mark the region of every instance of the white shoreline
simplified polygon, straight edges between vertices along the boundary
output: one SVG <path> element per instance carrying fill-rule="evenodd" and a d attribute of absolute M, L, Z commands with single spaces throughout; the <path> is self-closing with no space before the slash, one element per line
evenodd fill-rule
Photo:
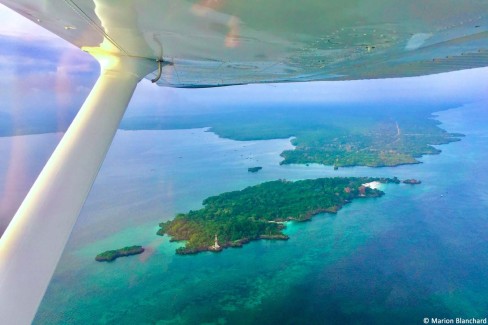
<path fill-rule="evenodd" d="M 381 186 L 383 184 L 377 181 L 372 181 L 374 182 L 365 183 L 361 185 L 368 187 L 372 189 L 379 189 Z"/>

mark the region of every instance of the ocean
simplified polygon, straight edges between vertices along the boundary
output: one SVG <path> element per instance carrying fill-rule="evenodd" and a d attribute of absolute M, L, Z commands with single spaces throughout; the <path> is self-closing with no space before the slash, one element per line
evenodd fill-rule
<path fill-rule="evenodd" d="M 329 166 L 279 165 L 281 151 L 292 148 L 289 139 L 255 141 L 236 141 L 220 138 L 205 129 L 157 131 L 119 131 L 82 212 L 33 324 L 421 324 L 424 318 L 488 318 L 488 172 L 488 112 L 483 102 L 437 113 L 442 129 L 467 135 L 461 141 L 439 146 L 442 154 L 421 157 L 422 164 L 383 168 L 353 167 L 334 170 Z M 206 197 L 280 178 L 292 180 L 334 176 L 371 176 L 421 179 L 421 185 L 393 184 L 381 185 L 385 195 L 381 198 L 357 200 L 347 205 L 335 215 L 322 214 L 305 223 L 289 223 L 286 232 L 291 238 L 287 241 L 255 241 L 241 248 L 227 249 L 220 253 L 207 252 L 188 256 L 175 255 L 174 251 L 180 245 L 156 234 L 159 222 L 171 219 L 177 213 L 199 208 Z M 98 263 L 93 259 L 100 252 L 131 245 L 143 245 L 147 250 L 141 255 L 118 259 L 112 263 Z M 24 136 L 37 142 L 36 151 L 49 152 L 59 137 L 55 134 Z M 11 150 L 12 145 L 2 138 L 0 150 Z M 263 166 L 259 173 L 248 173 L 247 167 Z"/>

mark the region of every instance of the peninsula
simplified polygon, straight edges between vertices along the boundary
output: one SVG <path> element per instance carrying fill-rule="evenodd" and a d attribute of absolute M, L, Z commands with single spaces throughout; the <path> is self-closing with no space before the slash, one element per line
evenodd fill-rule
<path fill-rule="evenodd" d="M 448 132 L 439 127 L 439 122 L 435 120 L 434 112 L 452 107 L 434 107 L 430 105 L 404 106 L 400 103 L 386 107 L 382 106 L 347 106 L 335 105 L 331 107 L 308 106 L 286 107 L 286 115 L 282 106 L 262 108 L 237 108 L 212 114 L 200 115 L 191 114 L 186 116 L 166 117 L 162 118 L 152 117 L 123 120 L 122 129 L 160 129 L 210 127 L 209 131 L 216 133 L 220 137 L 243 141 L 285 138 L 291 139 L 294 148 L 282 152 L 282 164 L 309 164 L 313 163 L 337 167 L 362 166 L 378 167 L 420 163 L 418 158 L 424 155 L 438 154 L 442 151 L 435 146 L 461 140 L 462 134 Z"/>
<path fill-rule="evenodd" d="M 310 180 L 293 181 L 281 180 L 267 182 L 238 191 L 229 192 L 204 199 L 202 209 L 178 215 L 172 220 L 160 224 L 160 229 L 157 234 L 171 236 L 171 241 L 186 241 L 185 246 L 177 249 L 176 254 L 193 254 L 204 251 L 212 251 L 216 252 L 229 247 L 239 247 L 253 240 L 263 239 L 280 240 L 285 240 L 289 237 L 283 233 L 286 221 L 305 221 L 320 213 L 336 213 L 341 207 L 354 199 L 379 197 L 384 194 L 381 190 L 368 187 L 368 184 L 375 182 L 388 183 L 399 183 L 398 178 L 347 177 L 349 178 L 322 178 Z"/>
<path fill-rule="evenodd" d="M 115 250 L 109 250 L 99 254 L 96 256 L 95 260 L 99 262 L 111 262 L 118 258 L 118 257 L 122 257 L 140 254 L 144 252 L 144 248 L 141 246 L 136 246 L 138 245 L 134 246 L 130 246 Z"/>

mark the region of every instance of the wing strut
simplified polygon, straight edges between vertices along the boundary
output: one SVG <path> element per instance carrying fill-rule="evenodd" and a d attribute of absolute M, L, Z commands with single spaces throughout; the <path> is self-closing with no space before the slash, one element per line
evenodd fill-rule
<path fill-rule="evenodd" d="M 86 50 L 98 59 L 101 66 L 101 73 L 97 82 L 71 125 L 34 184 L 0 240 L 0 324 L 30 324 L 34 317 L 79 214 L 113 139 L 119 124 L 138 82 L 146 75 L 156 69 L 153 60 L 114 55 L 97 48 L 91 48 Z"/>

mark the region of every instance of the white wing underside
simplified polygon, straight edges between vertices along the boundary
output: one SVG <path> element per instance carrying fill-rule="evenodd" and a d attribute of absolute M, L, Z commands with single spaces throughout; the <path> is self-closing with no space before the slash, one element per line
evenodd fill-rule
<path fill-rule="evenodd" d="M 164 60 L 165 64 L 159 85 L 177 87 L 209 87 L 251 83 L 326 80 L 344 80 L 415 76 L 484 66 L 488 66 L 488 2 L 484 0 L 327 0 L 283 1 L 279 0 L 82 0 L 0 0 L 4 4 L 40 25 L 79 47 L 99 47 L 122 55 Z M 146 77 L 150 79 L 155 76 L 155 72 Z"/>

